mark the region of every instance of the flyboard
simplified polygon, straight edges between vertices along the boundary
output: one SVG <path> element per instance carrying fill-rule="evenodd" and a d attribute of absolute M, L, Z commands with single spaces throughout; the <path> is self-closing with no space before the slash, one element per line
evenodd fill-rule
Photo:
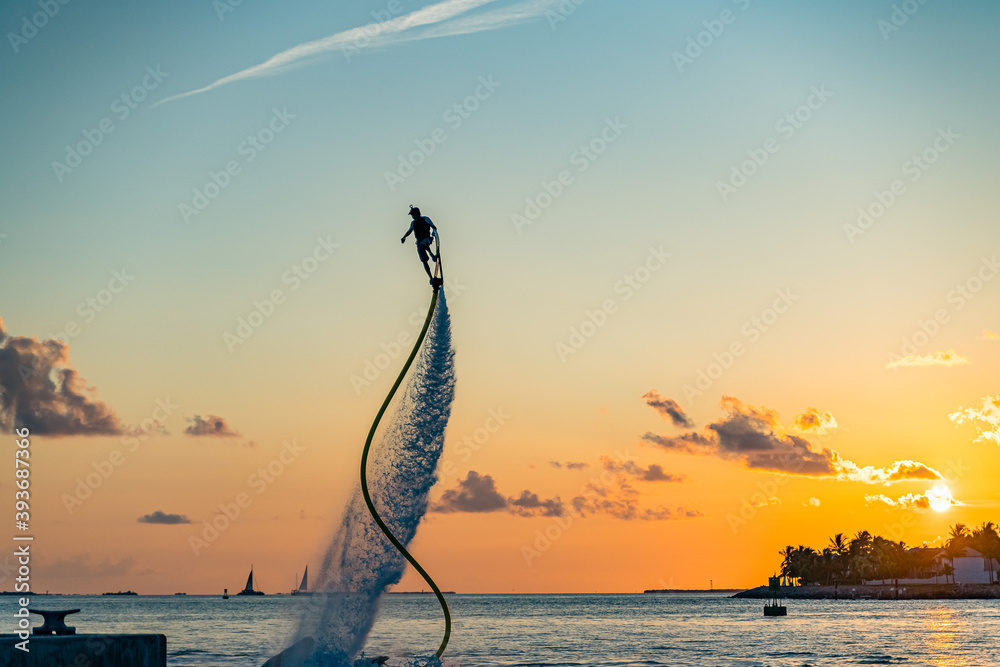
<path fill-rule="evenodd" d="M 432 285 L 436 294 L 438 290 L 444 285 L 443 270 L 443 266 L 441 256 L 440 241 L 440 237 L 436 229 L 434 232 L 436 261 L 434 277 L 432 279 Z"/>

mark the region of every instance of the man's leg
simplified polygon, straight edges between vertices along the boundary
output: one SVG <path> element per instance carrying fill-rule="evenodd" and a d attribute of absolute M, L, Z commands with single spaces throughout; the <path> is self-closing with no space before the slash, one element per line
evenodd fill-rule
<path fill-rule="evenodd" d="M 433 275 L 430 270 L 429 267 L 427 260 L 425 260 L 427 259 L 423 260 L 423 266 L 429 278 L 433 283 Z"/>

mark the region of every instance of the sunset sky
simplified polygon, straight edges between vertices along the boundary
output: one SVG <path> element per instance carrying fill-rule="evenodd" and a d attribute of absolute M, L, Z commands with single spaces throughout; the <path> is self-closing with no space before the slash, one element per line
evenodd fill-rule
<path fill-rule="evenodd" d="M 1000 227 L 998 223 L 1000 8 L 995 2 L 782 1 L 378 0 L 351 3 L 202 1 L 189 3 L 69 3 L 48 18 L 34 1 L 4 4 L 0 144 L 0 415 L 7 458 L 13 456 L 15 427 L 32 427 L 32 521 L 36 555 L 33 589 L 65 592 L 213 593 L 241 588 L 252 562 L 264 592 L 288 592 L 307 563 L 314 569 L 356 483 L 364 437 L 422 322 L 431 294 L 411 241 L 400 245 L 414 203 L 440 228 L 456 354 L 457 389 L 437 486 L 412 550 L 444 590 L 467 592 L 609 592 L 760 585 L 781 563 L 777 551 L 789 543 L 823 547 L 832 533 L 866 530 L 917 546 L 947 535 L 949 524 L 1000 521 Z M 248 500 L 222 532 L 205 527 L 240 498 Z M 0 591 L 14 588 L 10 569 L 2 566 Z M 0 486 L 10 500 L 14 479 L 9 467 Z M 398 589 L 421 589 L 409 571 Z"/>

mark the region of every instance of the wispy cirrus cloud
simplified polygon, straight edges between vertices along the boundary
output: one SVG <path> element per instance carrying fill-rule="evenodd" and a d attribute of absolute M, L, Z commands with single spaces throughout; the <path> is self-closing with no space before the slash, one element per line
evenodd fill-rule
<path fill-rule="evenodd" d="M 364 48 L 385 47 L 397 43 L 467 34 L 503 28 L 542 16 L 551 11 L 559 4 L 559 0 L 526 0 L 517 4 L 498 8 L 473 16 L 462 16 L 469 12 L 502 0 L 445 0 L 418 9 L 408 14 L 380 22 L 357 27 L 292 47 L 273 56 L 262 63 L 223 77 L 203 87 L 163 99 L 151 106 L 157 106 L 172 101 L 210 91 L 234 82 L 278 74 L 308 63 L 336 51 L 359 50 L 358 45 L 364 44 Z"/>
<path fill-rule="evenodd" d="M 988 329 L 984 329 L 980 337 L 983 340 L 996 341 L 1000 341 L 1000 333 L 998 333 Z"/>
<path fill-rule="evenodd" d="M 969 360 L 958 353 L 953 349 L 949 349 L 944 351 L 936 351 L 931 354 L 923 356 L 915 355 L 911 355 L 894 360 L 888 363 L 886 367 L 892 369 L 903 367 L 952 366 L 969 364 Z"/>

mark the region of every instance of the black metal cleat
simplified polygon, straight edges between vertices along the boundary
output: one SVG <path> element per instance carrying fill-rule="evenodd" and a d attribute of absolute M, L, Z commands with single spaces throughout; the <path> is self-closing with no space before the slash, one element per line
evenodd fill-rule
<path fill-rule="evenodd" d="M 32 633 L 40 635 L 71 635 L 76 634 L 76 628 L 65 625 L 65 617 L 70 614 L 74 613 L 78 613 L 81 609 L 61 610 L 54 611 L 29 609 L 30 613 L 41 615 L 43 618 L 43 625 L 33 628 Z"/>

